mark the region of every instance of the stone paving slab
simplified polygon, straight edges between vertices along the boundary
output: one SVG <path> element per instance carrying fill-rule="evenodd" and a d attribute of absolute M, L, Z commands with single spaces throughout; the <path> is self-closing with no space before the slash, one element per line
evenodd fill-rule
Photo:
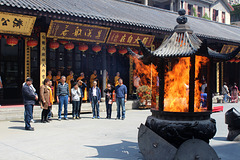
<path fill-rule="evenodd" d="M 143 158 L 139 151 L 137 140 L 138 128 L 142 122 L 144 124 L 147 117 L 151 114 L 149 110 L 128 110 L 126 113 L 126 120 L 103 119 L 105 118 L 98 119 L 91 119 L 92 114 L 84 114 L 80 120 L 71 120 L 73 119 L 59 121 L 55 120 L 48 124 L 38 123 L 33 123 L 32 126 L 36 128 L 34 132 L 26 131 L 24 129 L 24 124 L 22 120 L 8 121 L 0 121 L 0 160 L 12 159 L 23 160 L 68 160 L 99 160 L 142 160 Z M 216 119 L 217 123 L 217 135 L 211 140 L 210 144 L 216 151 L 219 157 L 223 160 L 235 160 L 240 159 L 240 142 L 232 142 L 226 141 L 227 133 L 228 133 L 227 126 L 224 122 L 224 115 L 227 110 L 234 106 L 239 110 L 240 110 L 239 104 L 223 104 L 224 108 L 224 112 L 213 113 L 212 117 Z M 105 112 L 101 112 L 100 116 L 105 117 Z M 114 110 L 112 118 L 116 116 L 116 112 Z"/>

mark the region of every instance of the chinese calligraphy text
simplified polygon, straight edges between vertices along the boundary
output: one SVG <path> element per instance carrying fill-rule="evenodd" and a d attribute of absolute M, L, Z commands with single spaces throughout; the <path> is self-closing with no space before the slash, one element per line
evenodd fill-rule
<path fill-rule="evenodd" d="M 48 31 L 47 37 L 51 38 L 66 39 L 71 40 L 86 41 L 93 42 L 104 43 L 108 34 L 110 28 L 92 25 L 83 24 L 79 23 L 68 22 L 55 20 L 52 20 Z"/>

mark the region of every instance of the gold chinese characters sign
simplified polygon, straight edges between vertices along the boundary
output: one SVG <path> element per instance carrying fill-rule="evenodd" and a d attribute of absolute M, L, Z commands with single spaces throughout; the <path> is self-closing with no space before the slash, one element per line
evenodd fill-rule
<path fill-rule="evenodd" d="M 122 45 L 135 46 L 139 47 L 139 45 L 138 40 L 141 39 L 144 44 L 148 47 L 152 47 L 151 46 L 154 40 L 155 36 L 151 35 L 141 34 L 129 32 L 118 31 L 112 30 L 108 38 L 107 43 L 112 44 Z"/>
<path fill-rule="evenodd" d="M 34 25 L 35 23 L 36 17 L 32 16 L 31 16 L 16 14 L 1 12 L 0 13 L 0 33 L 17 34 L 21 35 L 25 35 L 30 36 Z"/>
<path fill-rule="evenodd" d="M 220 53 L 227 53 L 225 54 L 233 52 L 234 50 L 238 48 L 238 46 L 232 45 L 223 45 L 223 46 Z M 240 51 L 237 56 L 238 57 L 240 57 Z"/>
<path fill-rule="evenodd" d="M 31 76 L 31 61 L 30 48 L 27 44 L 27 42 L 29 39 L 30 38 L 26 38 L 25 41 L 25 80 L 26 78 Z"/>
<path fill-rule="evenodd" d="M 40 34 L 40 86 L 42 85 L 44 80 L 46 77 L 46 33 L 42 32 Z"/>
<path fill-rule="evenodd" d="M 50 24 L 49 29 L 47 35 L 48 38 L 50 38 L 65 39 L 70 40 L 85 41 L 92 42 L 105 43 L 107 36 L 109 32 L 110 28 L 92 25 L 90 25 L 78 23 L 69 22 L 56 20 L 52 20 Z"/>

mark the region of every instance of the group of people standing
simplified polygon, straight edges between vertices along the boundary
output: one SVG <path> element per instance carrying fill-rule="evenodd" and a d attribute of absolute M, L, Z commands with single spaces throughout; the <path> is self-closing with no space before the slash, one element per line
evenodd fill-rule
<path fill-rule="evenodd" d="M 223 102 L 225 102 L 238 103 L 239 98 L 238 97 L 239 95 L 239 91 L 236 83 L 233 84 L 233 86 L 228 87 L 226 82 L 224 82 L 222 88 Z"/>
<path fill-rule="evenodd" d="M 118 84 L 116 87 L 112 86 L 109 82 L 107 85 L 107 87 L 104 91 L 104 93 L 107 95 L 105 96 L 106 112 L 107 116 L 106 117 L 107 119 L 111 119 L 112 110 L 113 98 L 114 90 L 116 95 L 117 111 L 117 115 L 116 119 L 120 119 L 121 115 L 122 115 L 122 120 L 126 119 L 125 118 L 125 104 L 127 100 L 127 88 L 123 83 L 123 79 L 119 78 L 118 80 Z M 101 100 L 101 92 L 99 88 L 98 86 L 97 88 L 97 81 L 93 81 L 93 86 L 90 88 L 89 93 L 89 99 L 92 106 L 93 117 L 92 117 L 93 119 L 98 118 L 98 119 L 100 118 L 99 113 L 99 104 Z M 121 108 L 122 110 L 122 114 L 120 112 Z"/>
<path fill-rule="evenodd" d="M 229 88 L 226 82 L 224 82 L 222 87 L 222 91 L 221 93 L 223 97 L 223 103 L 238 103 L 239 99 L 239 94 L 240 94 L 236 83 L 233 84 L 233 86 L 229 86 Z M 207 106 L 207 85 L 206 80 L 204 80 L 202 85 L 201 88 L 201 106 L 202 108 L 206 108 Z"/>
<path fill-rule="evenodd" d="M 54 80 L 49 76 L 44 80 L 43 85 L 40 86 L 40 93 L 38 98 L 36 91 L 32 85 L 33 80 L 31 78 L 27 78 L 23 86 L 22 91 L 24 101 L 25 109 L 25 130 L 35 130 L 31 127 L 30 123 L 32 116 L 33 111 L 33 107 L 38 99 L 42 109 L 41 123 L 45 123 L 50 121 L 51 113 L 51 109 L 55 99 L 54 94 L 55 89 L 52 85 Z M 63 106 L 64 108 L 64 114 L 63 118 L 66 120 L 68 119 L 67 114 L 68 116 L 68 103 L 72 100 L 72 115 L 73 119 L 80 119 L 80 116 L 82 101 L 84 97 L 84 92 L 87 87 L 86 83 L 79 78 L 70 85 L 66 82 L 69 81 L 69 77 L 61 76 L 57 82 L 56 93 L 56 100 L 58 104 L 58 120 L 61 121 L 62 117 L 61 115 Z M 104 91 L 106 94 L 105 101 L 106 105 L 107 119 L 111 119 L 112 108 L 114 91 L 115 91 L 116 95 L 117 111 L 117 115 L 116 119 L 120 119 L 121 115 L 120 108 L 122 109 L 122 120 L 126 119 L 125 118 L 125 104 L 127 100 L 127 87 L 123 84 L 123 80 L 120 77 L 119 72 L 116 77 L 119 78 L 115 82 L 115 86 L 111 85 L 112 84 L 107 83 L 107 87 Z M 99 104 L 101 100 L 101 90 L 97 85 L 97 81 L 96 76 L 90 85 L 89 92 L 89 100 L 92 107 L 93 119 L 100 118 L 99 111 Z M 70 81 L 72 80 L 70 76 Z"/>

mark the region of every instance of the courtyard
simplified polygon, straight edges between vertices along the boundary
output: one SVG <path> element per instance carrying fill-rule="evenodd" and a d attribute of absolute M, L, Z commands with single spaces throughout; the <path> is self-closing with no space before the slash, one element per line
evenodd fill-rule
<path fill-rule="evenodd" d="M 40 123 L 40 120 L 36 119 L 36 123 L 31 124 L 35 128 L 34 132 L 24 130 L 24 123 L 22 119 L 11 121 L 0 121 L 0 160 L 12 159 L 25 160 L 61 160 L 82 159 L 91 160 L 103 159 L 112 160 L 143 160 L 143 157 L 139 151 L 137 140 L 138 128 L 141 123 L 145 123 L 146 118 L 151 114 L 150 110 L 127 110 L 125 120 L 115 120 L 116 112 L 114 111 L 112 115 L 113 119 L 105 119 L 105 112 L 100 112 L 101 119 L 91 119 L 92 115 L 90 114 L 82 114 L 82 119 L 78 120 L 71 120 L 73 119 L 58 121 L 55 119 L 49 123 Z M 240 143 L 227 141 L 226 139 L 228 131 L 227 126 L 225 123 L 225 112 L 232 107 L 234 107 L 238 110 L 240 110 L 239 104 L 228 104 L 217 104 L 224 106 L 224 112 L 212 113 L 212 118 L 216 119 L 217 123 L 217 132 L 214 138 L 211 140 L 210 145 L 214 148 L 218 155 L 223 160 L 237 160 L 240 156 Z"/>

